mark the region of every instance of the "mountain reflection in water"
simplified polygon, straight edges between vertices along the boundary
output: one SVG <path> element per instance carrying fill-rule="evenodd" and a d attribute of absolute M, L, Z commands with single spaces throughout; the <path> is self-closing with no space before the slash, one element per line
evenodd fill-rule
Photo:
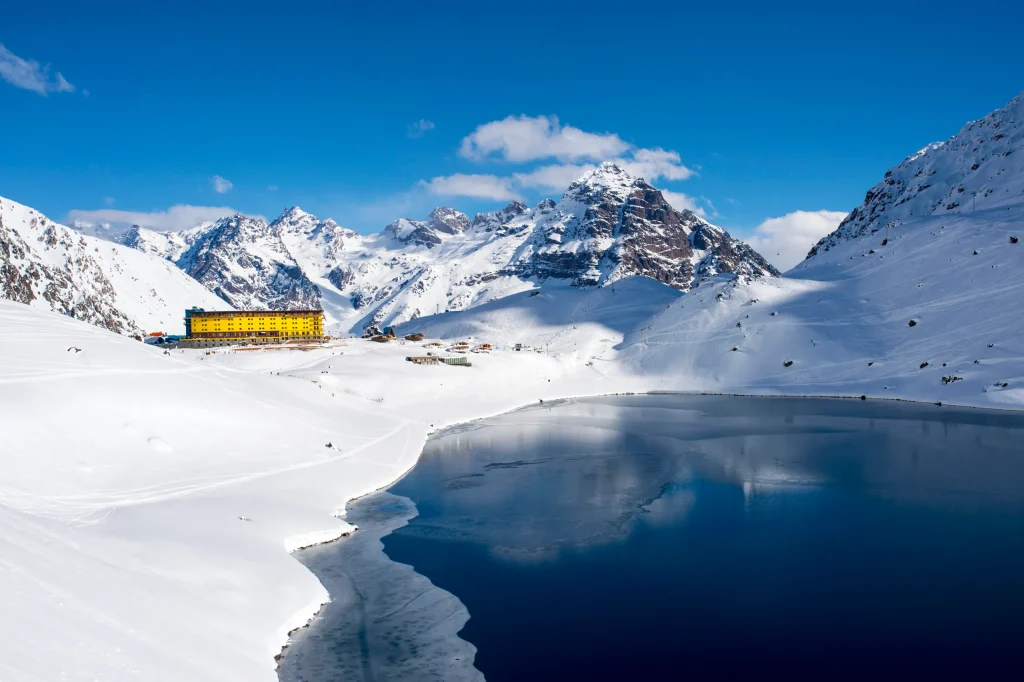
<path fill-rule="evenodd" d="M 430 440 L 418 465 L 387 492 L 358 501 L 350 511 L 357 524 L 408 498 L 415 507 L 380 533 L 384 547 L 364 539 L 366 570 L 349 569 L 346 579 L 369 595 L 387 575 L 389 609 L 376 597 L 355 600 L 366 613 L 358 635 L 367 643 L 354 657 L 382 679 L 390 669 L 379 652 L 392 651 L 392 661 L 432 660 L 410 679 L 537 680 L 727 677 L 780 670 L 794 677 L 901 669 L 921 674 L 1004 669 L 1024 661 L 1016 643 L 1022 633 L 1024 549 L 1024 416 L 900 403 L 693 396 L 633 396 L 548 403 L 443 432 Z M 356 543 L 341 543 L 308 564 L 318 575 L 349 562 Z M 319 643 L 341 652 L 353 634 L 314 628 Z M 296 645 L 307 662 L 323 660 L 316 647 L 300 640 Z M 353 624 L 339 603 L 333 622 Z M 406 585 L 416 584 L 415 595 L 402 595 Z M 414 620 L 401 604 L 415 605 Z"/>

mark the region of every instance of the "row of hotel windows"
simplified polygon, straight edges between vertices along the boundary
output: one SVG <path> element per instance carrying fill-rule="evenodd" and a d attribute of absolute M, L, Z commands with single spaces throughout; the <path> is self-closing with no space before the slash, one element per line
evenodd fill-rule
<path fill-rule="evenodd" d="M 213 325 L 194 325 L 198 328 L 206 328 Z M 235 327 L 235 325 L 230 323 L 225 326 L 230 329 Z M 256 325 L 249 323 L 248 325 L 244 325 L 248 328 L 252 328 Z M 311 325 L 307 324 L 303 324 L 302 327 L 305 328 L 311 328 Z M 299 327 L 300 325 L 294 323 L 290 325 L 293 328 Z M 259 327 L 263 328 L 265 325 L 261 323 Z M 282 327 L 289 326 L 287 325 L 279 325 Z M 242 324 L 238 326 L 241 328 Z"/>
<path fill-rule="evenodd" d="M 285 334 L 280 331 L 230 331 L 226 332 L 195 332 L 191 338 L 227 338 L 250 337 L 278 337 Z M 296 334 L 299 336 L 315 336 L 311 333 Z"/>

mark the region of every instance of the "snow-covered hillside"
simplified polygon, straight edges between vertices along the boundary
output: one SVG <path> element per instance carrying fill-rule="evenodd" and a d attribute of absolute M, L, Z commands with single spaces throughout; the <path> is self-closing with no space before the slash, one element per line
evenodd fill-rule
<path fill-rule="evenodd" d="M 904 222 L 892 231 L 885 247 L 881 233 L 843 241 L 811 258 L 784 278 L 742 283 L 724 281 L 701 287 L 653 319 L 646 344 L 638 331 L 630 335 L 622 362 L 629 371 L 659 374 L 661 387 L 736 392 L 886 397 L 993 407 L 1024 408 L 1024 310 L 1019 303 L 1024 284 L 1024 248 L 1010 237 L 1024 237 L 1024 204 L 959 215 L 931 216 Z"/>
<path fill-rule="evenodd" d="M 593 351 L 594 362 L 612 360 L 620 372 L 651 378 L 655 388 L 749 393 L 833 395 L 901 398 L 968 405 L 1019 408 L 1024 406 L 1024 310 L 1019 301 L 1024 285 L 1024 174 L 1017 165 L 1024 156 L 1024 137 L 1018 124 L 1024 114 L 1020 97 L 1005 108 L 964 127 L 961 133 L 942 145 L 933 145 L 885 174 L 883 182 L 868 193 L 869 200 L 817 246 L 809 258 L 781 278 L 713 277 L 666 306 L 650 306 L 651 318 L 611 327 L 629 329 L 620 345 Z M 520 295 L 454 316 L 443 315 L 408 325 L 446 337 L 473 335 L 512 341 L 552 338 L 595 346 L 594 333 L 572 330 L 574 303 L 557 301 L 557 296 L 524 300 Z M 978 190 L 978 208 L 940 206 L 936 198 L 967 195 Z M 913 177 L 929 178 L 930 188 L 907 184 Z"/>
<path fill-rule="evenodd" d="M 413 321 L 403 327 L 403 333 L 421 332 L 430 338 L 455 339 L 477 339 L 509 349 L 520 343 L 532 352 L 564 354 L 603 372 L 611 371 L 625 335 L 638 331 L 683 296 L 681 292 L 648 278 L 633 275 L 606 287 L 572 287 L 565 283 L 505 297 L 464 311 L 430 316 Z"/>
<path fill-rule="evenodd" d="M 451 208 L 438 208 L 424 220 L 398 219 L 380 233 L 364 236 L 292 207 L 271 223 L 238 215 L 174 235 L 133 228 L 120 239 L 123 244 L 168 258 L 235 307 L 323 307 L 334 331 L 359 331 L 370 323 L 400 323 L 441 312 L 463 310 L 551 282 L 565 282 L 577 287 L 602 286 L 639 274 L 684 291 L 721 272 L 736 272 L 748 277 L 775 276 L 778 272 L 748 246 L 689 211 L 675 211 L 657 189 L 608 162 L 573 182 L 559 202 L 544 199 L 533 210 L 516 201 L 500 210 L 469 217 Z"/>
<path fill-rule="evenodd" d="M 414 366 L 403 358 L 419 346 L 354 341 L 306 352 L 291 350 L 239 352 L 163 351 L 70 318 L 9 301 L 0 301 L 0 427 L 4 472 L 0 480 L 0 675 L 3 682 L 109 681 L 273 682 L 275 658 L 291 629 L 305 623 L 328 596 L 313 575 L 287 553 L 293 548 L 338 537 L 352 528 L 337 516 L 347 500 L 389 484 L 413 465 L 430 430 L 543 400 L 629 387 L 608 382 L 573 358 L 512 352 L 476 357 L 472 368 Z"/>
<path fill-rule="evenodd" d="M 180 270 L 158 257 L 80 233 L 54 222 L 33 209 L 0 197 L 0 297 L 74 317 L 123 334 L 136 334 L 155 330 L 184 333 L 183 312 L 193 305 L 212 308 L 227 307 L 215 295 Z"/>
<path fill-rule="evenodd" d="M 821 239 L 809 255 L 830 249 L 842 240 L 854 239 L 925 216 L 952 216 L 999 208 L 1008 209 L 1024 201 L 1024 93 L 1013 99 L 1004 107 L 979 120 L 968 123 L 954 136 L 944 142 L 930 144 L 888 171 L 882 181 L 867 191 L 863 205 L 853 210 L 834 232 Z"/>

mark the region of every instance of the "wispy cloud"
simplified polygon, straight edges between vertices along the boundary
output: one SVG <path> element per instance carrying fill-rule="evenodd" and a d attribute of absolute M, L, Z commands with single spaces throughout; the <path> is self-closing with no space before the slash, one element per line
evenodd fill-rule
<path fill-rule="evenodd" d="M 687 180 L 696 173 L 682 164 L 679 153 L 658 148 L 650 149 L 634 149 L 629 157 L 616 160 L 623 169 L 632 174 L 653 181 L 662 178 L 669 180 Z"/>
<path fill-rule="evenodd" d="M 498 162 L 527 163 L 552 159 L 559 162 L 539 166 L 527 171 L 515 172 L 508 176 L 461 174 L 433 179 L 426 185 L 445 189 L 447 194 L 482 197 L 481 185 L 488 187 L 490 196 L 501 194 L 502 198 L 517 197 L 517 190 L 562 191 L 573 181 L 605 160 L 613 161 L 628 172 L 652 182 L 660 180 L 685 180 L 695 175 L 695 171 L 683 164 L 678 152 L 657 148 L 639 148 L 623 140 L 618 134 L 589 132 L 561 123 L 557 117 L 519 115 L 479 125 L 460 142 L 459 155 L 476 163 Z M 463 194 L 462 189 L 471 189 L 473 194 Z"/>
<path fill-rule="evenodd" d="M 699 204 L 697 199 L 681 192 L 677 192 L 663 189 L 661 192 L 666 201 L 674 208 L 678 211 L 689 210 L 702 217 L 707 217 L 707 210 Z"/>
<path fill-rule="evenodd" d="M 0 43 L 0 78 L 17 87 L 31 91 L 45 97 L 52 92 L 75 92 L 75 86 L 68 82 L 61 73 L 57 72 L 51 76 L 49 65 L 40 65 L 37 61 L 20 58 Z"/>
<path fill-rule="evenodd" d="M 444 196 L 460 196 L 500 201 L 509 200 L 516 200 L 521 198 L 510 186 L 511 180 L 493 175 L 477 174 L 459 174 L 435 177 L 428 181 L 420 181 L 419 185 L 432 194 Z"/>
<path fill-rule="evenodd" d="M 267 186 L 268 191 L 276 192 L 278 190 L 278 186 L 273 184 Z"/>
<path fill-rule="evenodd" d="M 95 232 L 97 228 L 116 232 L 132 225 L 138 225 L 160 231 L 177 231 L 190 228 L 202 222 L 214 220 L 237 213 L 233 208 L 225 207 L 183 205 L 175 205 L 163 211 L 146 212 L 111 209 L 86 210 L 74 209 L 68 213 L 67 222 L 80 229 Z"/>
<path fill-rule="evenodd" d="M 459 152 L 462 157 L 475 161 L 498 160 L 518 163 L 550 158 L 565 162 L 573 162 L 585 159 L 598 161 L 621 154 L 631 146 L 614 133 L 590 133 L 571 126 L 562 126 L 556 116 L 541 116 L 533 117 L 519 115 L 480 125 L 462 141 Z"/>
<path fill-rule="evenodd" d="M 220 194 L 224 194 L 233 188 L 233 183 L 220 175 L 216 175 L 210 178 L 210 181 L 215 191 Z"/>
<path fill-rule="evenodd" d="M 103 202 L 108 206 L 113 206 L 116 202 L 115 198 L 114 197 L 110 197 L 109 196 L 103 198 Z"/>
<path fill-rule="evenodd" d="M 834 230 L 847 214 L 841 211 L 818 210 L 820 211 L 796 211 L 780 217 L 767 219 L 755 228 L 754 235 L 746 241 L 778 269 L 785 271 L 793 267 L 803 260 L 812 246 L 821 238 Z"/>
<path fill-rule="evenodd" d="M 460 190 L 467 188 L 477 190 L 485 178 L 487 187 L 502 189 L 502 198 L 512 197 L 519 198 L 517 191 L 530 189 L 542 192 L 562 192 L 574 181 L 586 173 L 597 168 L 597 164 L 549 164 L 524 172 L 516 172 L 509 176 L 470 174 L 436 177 L 428 183 L 421 181 L 422 185 L 444 187 L 448 195 L 487 198 L 481 193 L 466 194 Z M 663 153 L 667 156 L 637 161 L 633 159 L 613 159 L 617 164 L 628 172 L 653 182 L 662 179 L 684 179 L 691 176 L 689 170 L 674 164 L 673 157 L 678 161 L 678 156 L 673 153 Z M 694 200 L 681 193 L 662 190 L 667 199 L 670 194 L 679 199 L 685 197 L 687 202 L 678 206 L 670 201 L 677 209 L 689 208 L 703 216 L 706 209 L 698 207 Z M 710 201 L 704 201 L 706 205 L 713 210 Z M 637 150 L 642 151 L 656 151 L 663 154 L 662 150 Z"/>
<path fill-rule="evenodd" d="M 408 126 L 407 135 L 411 138 L 421 138 L 428 131 L 435 129 L 435 123 L 425 119 L 421 119 Z"/>
<path fill-rule="evenodd" d="M 549 190 L 562 191 L 566 189 L 568 185 L 585 173 L 596 168 L 594 164 L 552 164 L 538 167 L 528 172 L 514 173 L 512 177 L 516 184 L 520 187 L 545 191 Z"/>

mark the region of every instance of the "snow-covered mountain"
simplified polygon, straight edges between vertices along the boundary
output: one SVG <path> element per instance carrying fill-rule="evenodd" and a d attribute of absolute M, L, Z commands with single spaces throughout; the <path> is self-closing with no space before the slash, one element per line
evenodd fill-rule
<path fill-rule="evenodd" d="M 239 215 L 175 234 L 131 228 L 120 243 L 170 259 L 230 304 L 240 308 L 289 307 L 322 307 L 337 330 L 360 329 L 370 323 L 398 323 L 441 312 L 462 310 L 541 285 L 603 286 L 633 275 L 648 277 L 685 292 L 718 273 L 731 272 L 754 278 L 780 274 L 749 246 L 689 211 L 675 211 L 656 188 L 609 162 L 575 180 L 558 202 L 546 199 L 532 209 L 519 202 L 472 218 L 451 208 L 437 208 L 424 220 L 398 219 L 378 234 L 361 235 L 292 207 L 271 223 Z"/>
<path fill-rule="evenodd" d="M 968 123 L 955 135 L 944 142 L 930 144 L 888 171 L 882 181 L 869 190 L 862 205 L 851 212 L 834 232 L 821 239 L 810 251 L 810 256 L 830 249 L 843 240 L 854 239 L 925 216 L 952 216 L 1000 208 L 1007 209 L 1024 201 L 1024 156 L 1021 152 L 1024 141 L 1024 93 L 1013 99 L 1004 107 L 979 120 Z"/>
<path fill-rule="evenodd" d="M 648 276 L 685 292 L 705 279 L 721 272 L 731 272 L 754 277 L 779 274 L 764 258 L 721 228 L 712 225 L 689 210 L 677 211 L 668 204 L 661 192 L 642 179 L 632 176 L 612 163 L 606 163 L 573 182 L 557 204 L 542 202 L 530 220 L 533 229 L 515 263 L 519 274 L 568 280 L 578 286 L 609 283 L 633 275 Z"/>
<path fill-rule="evenodd" d="M 183 309 L 195 305 L 212 308 L 225 306 L 212 293 L 165 260 L 118 244 L 85 235 L 54 222 L 35 210 L 0 197 L 0 297 L 60 313 L 124 334 L 137 334 L 147 331 L 183 331 Z"/>
<path fill-rule="evenodd" d="M 658 388 L 749 393 L 862 396 L 1018 408 L 1024 403 L 1024 310 L 1019 302 L 1024 285 L 1024 138 L 1021 134 L 1024 106 L 1017 97 L 1008 106 L 964 127 L 956 137 L 912 157 L 890 170 L 834 233 L 821 240 L 806 260 L 781 277 L 737 278 L 727 275 L 710 278 L 700 288 L 651 308 L 648 316 L 628 322 L 605 319 L 617 303 L 612 296 L 554 299 L 515 296 L 454 315 L 423 318 L 406 328 L 445 338 L 476 337 L 505 343 L 522 342 L 574 353 L 600 371 L 655 377 Z"/>

